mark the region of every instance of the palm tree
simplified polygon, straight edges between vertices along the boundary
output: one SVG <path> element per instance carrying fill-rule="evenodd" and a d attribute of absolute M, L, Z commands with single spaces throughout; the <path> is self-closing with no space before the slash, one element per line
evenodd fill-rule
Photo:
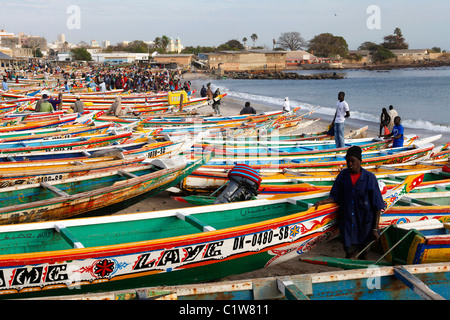
<path fill-rule="evenodd" d="M 253 47 L 255 47 L 255 42 L 257 41 L 258 37 L 255 33 L 251 35 L 251 38 L 253 42 Z"/>
<path fill-rule="evenodd" d="M 245 36 L 242 40 L 242 41 L 244 44 L 245 47 L 246 45 L 246 43 L 248 40 Z"/>

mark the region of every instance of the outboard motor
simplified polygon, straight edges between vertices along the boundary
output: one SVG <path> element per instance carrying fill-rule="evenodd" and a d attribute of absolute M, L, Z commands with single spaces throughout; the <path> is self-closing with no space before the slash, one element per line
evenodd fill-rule
<path fill-rule="evenodd" d="M 261 178 L 256 170 L 245 164 L 236 164 L 233 168 L 228 174 L 229 181 L 226 188 L 214 202 L 216 204 L 226 203 L 247 200 L 251 200 L 252 196 L 256 196 L 261 182 Z"/>

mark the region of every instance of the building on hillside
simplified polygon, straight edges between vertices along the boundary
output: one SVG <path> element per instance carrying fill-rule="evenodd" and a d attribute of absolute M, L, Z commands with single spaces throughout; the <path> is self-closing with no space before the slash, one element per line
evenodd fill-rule
<path fill-rule="evenodd" d="M 7 37 L 2 37 L 2 46 L 10 48 L 19 47 L 24 48 L 24 47 L 28 48 L 32 48 L 34 50 L 38 48 L 44 53 L 48 50 L 46 38 L 42 37 L 34 36 L 29 36 L 21 33 L 17 36 Z"/>
<path fill-rule="evenodd" d="M 398 50 L 392 49 L 391 52 L 395 54 L 396 57 L 392 60 L 396 62 L 401 62 L 408 63 L 413 62 L 433 60 L 440 56 L 440 53 L 432 53 L 427 49 L 406 49 Z M 370 50 L 349 50 L 348 57 L 349 55 L 350 59 L 345 59 L 344 63 L 361 63 L 359 64 L 372 63 L 373 61 L 372 56 Z"/>
<path fill-rule="evenodd" d="M 260 50 L 246 50 L 244 51 L 223 51 L 215 53 L 210 53 L 206 54 L 208 58 L 208 69 L 215 69 L 223 71 L 281 71 L 286 69 L 286 51 Z"/>
<path fill-rule="evenodd" d="M 391 50 L 396 56 L 396 58 L 398 62 L 410 62 L 421 61 L 430 60 L 430 54 L 429 50 L 425 49 L 403 49 L 401 50 Z"/>

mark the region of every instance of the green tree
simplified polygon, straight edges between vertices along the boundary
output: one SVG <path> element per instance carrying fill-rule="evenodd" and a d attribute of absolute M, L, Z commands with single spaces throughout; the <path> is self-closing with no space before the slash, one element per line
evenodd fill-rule
<path fill-rule="evenodd" d="M 358 47 L 358 50 L 376 50 L 379 45 L 373 42 L 367 41 L 363 43 Z"/>
<path fill-rule="evenodd" d="M 309 44 L 308 51 L 313 52 L 313 54 L 321 57 L 334 57 L 338 56 L 345 57 L 348 53 L 348 45 L 345 39 L 339 36 L 335 36 L 330 33 L 323 33 L 316 36 L 310 40 Z"/>
<path fill-rule="evenodd" d="M 408 49 L 409 45 L 406 43 L 401 31 L 398 27 L 394 30 L 394 35 L 388 35 L 384 37 L 384 41 L 382 44 L 382 46 L 388 49 Z"/>
<path fill-rule="evenodd" d="M 132 42 L 131 42 L 124 50 L 128 52 L 139 53 L 146 53 L 150 50 L 149 49 L 148 45 L 144 42 L 140 40 L 136 40 Z"/>
<path fill-rule="evenodd" d="M 255 47 L 255 44 L 258 39 L 258 38 L 257 34 L 253 33 L 255 34 L 252 34 L 250 38 L 252 39 L 253 43 L 253 47 Z"/>
<path fill-rule="evenodd" d="M 72 49 L 71 51 L 73 55 L 73 59 L 76 60 L 87 61 L 91 61 L 92 59 L 91 55 L 87 50 L 86 48 L 74 48 L 76 49 Z"/>
<path fill-rule="evenodd" d="M 164 35 L 161 37 L 159 37 L 155 38 L 154 42 L 154 46 L 157 51 L 161 53 L 166 53 L 168 49 L 168 46 L 170 42 L 170 38 Z"/>
<path fill-rule="evenodd" d="M 205 47 L 199 46 L 195 47 L 191 46 L 186 46 L 188 47 L 183 48 L 182 53 L 187 54 L 193 54 L 197 55 L 200 53 L 211 53 L 216 51 L 216 48 L 214 47 Z"/>
<path fill-rule="evenodd" d="M 372 58 L 375 63 L 385 62 L 385 61 L 396 57 L 396 56 L 393 52 L 381 45 L 376 46 L 378 47 L 372 49 L 371 52 Z"/>
<path fill-rule="evenodd" d="M 222 44 L 218 47 L 217 48 L 218 51 L 229 50 L 237 51 L 245 49 L 241 42 L 235 39 L 232 40 L 230 40 L 223 44 Z"/>

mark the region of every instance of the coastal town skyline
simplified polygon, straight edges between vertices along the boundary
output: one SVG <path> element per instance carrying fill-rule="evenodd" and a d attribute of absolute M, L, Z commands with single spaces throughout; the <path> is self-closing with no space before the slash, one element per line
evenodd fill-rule
<path fill-rule="evenodd" d="M 244 37 L 248 39 L 248 44 L 270 48 L 282 32 L 298 31 L 306 41 L 321 33 L 331 33 L 346 40 L 350 49 L 357 49 L 365 40 L 381 44 L 384 36 L 392 34 L 396 27 L 400 28 L 410 48 L 427 48 L 438 47 L 444 50 L 450 50 L 450 41 L 445 34 L 447 18 L 446 13 L 450 8 L 450 4 L 441 0 L 433 0 L 424 5 L 415 0 L 409 1 L 400 0 L 393 3 L 388 1 L 359 1 L 345 0 L 337 2 L 332 0 L 306 1 L 286 0 L 282 2 L 246 0 L 242 1 L 228 0 L 216 1 L 192 0 L 188 2 L 176 0 L 163 4 L 153 1 L 134 0 L 126 2 L 99 0 L 93 2 L 82 0 L 74 2 L 62 0 L 45 1 L 41 0 L 0 1 L 0 28 L 16 34 L 21 33 L 45 37 L 48 42 L 55 41 L 58 34 L 65 34 L 67 42 L 75 44 L 83 41 L 89 43 L 93 40 L 100 42 L 108 41 L 112 44 L 133 40 L 151 41 L 163 35 L 181 39 L 184 46 L 217 46 L 232 39 L 241 41 Z M 250 37 L 255 33 L 258 38 L 253 42 Z"/>

